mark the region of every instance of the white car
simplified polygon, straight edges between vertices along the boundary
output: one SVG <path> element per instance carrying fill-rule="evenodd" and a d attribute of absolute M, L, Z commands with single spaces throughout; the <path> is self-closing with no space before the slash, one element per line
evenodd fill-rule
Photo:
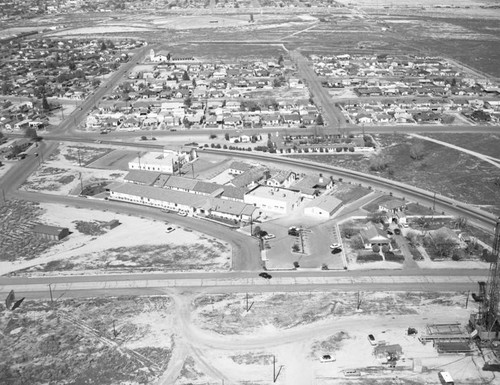
<path fill-rule="evenodd" d="M 342 245 L 339 243 L 334 243 L 330 245 L 330 249 L 341 248 L 342 248 Z"/>
<path fill-rule="evenodd" d="M 409 226 L 407 223 L 403 223 L 402 225 L 404 228 L 408 228 Z"/>
<path fill-rule="evenodd" d="M 263 237 L 263 239 L 268 240 L 276 238 L 277 237 L 273 234 L 269 233 Z"/>
<path fill-rule="evenodd" d="M 165 231 L 165 232 L 169 233 L 174 231 L 175 229 L 176 228 L 172 226 L 168 226 Z"/>
<path fill-rule="evenodd" d="M 335 357 L 329 354 L 325 354 L 320 358 L 320 362 L 325 363 L 330 362 L 332 362 L 336 361 Z"/>
<path fill-rule="evenodd" d="M 188 214 L 186 211 L 179 211 L 177 214 L 180 216 L 186 217 Z"/>

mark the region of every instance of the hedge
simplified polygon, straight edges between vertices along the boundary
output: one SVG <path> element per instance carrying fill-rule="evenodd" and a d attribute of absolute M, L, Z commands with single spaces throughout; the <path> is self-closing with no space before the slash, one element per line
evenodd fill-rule
<path fill-rule="evenodd" d="M 357 256 L 356 261 L 360 263 L 372 262 L 377 261 L 383 261 L 382 255 L 373 253 L 374 254 L 359 255 Z"/>

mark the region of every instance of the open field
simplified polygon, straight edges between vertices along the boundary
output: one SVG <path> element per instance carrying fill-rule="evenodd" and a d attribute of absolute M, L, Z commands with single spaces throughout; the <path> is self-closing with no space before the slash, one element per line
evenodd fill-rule
<path fill-rule="evenodd" d="M 485 360 L 472 345 L 472 354 L 439 354 L 431 344 L 422 345 L 415 336 L 405 335 L 408 327 L 416 328 L 419 336 L 426 333 L 426 325 L 434 323 L 458 323 L 462 329 L 471 311 L 477 310 L 473 301 L 465 309 L 466 293 L 338 292 L 248 294 L 238 293 L 228 295 L 180 293 L 176 291 L 165 296 L 101 298 L 46 301 L 26 301 L 15 311 L 2 310 L 0 314 L 1 339 L 3 346 L 1 372 L 6 384 L 28 383 L 36 385 L 51 381 L 61 383 L 81 383 L 85 379 L 97 384 L 135 384 L 146 383 L 191 384 L 218 384 L 221 378 L 227 383 L 263 384 L 272 381 L 273 357 L 282 369 L 276 383 L 283 385 L 326 384 L 334 382 L 343 385 L 392 384 L 395 376 L 404 384 L 435 384 L 438 371 L 444 367 L 451 372 L 457 384 L 475 385 L 493 378 L 492 373 L 479 371 Z M 374 348 L 366 338 L 372 333 L 378 343 L 397 344 L 403 349 L 393 370 L 383 363 L 387 357 L 373 355 Z M 347 369 L 360 371 L 361 377 L 354 379 L 345 378 L 342 371 Z M 321 363 L 319 359 L 324 353 L 336 357 L 336 362 Z"/>
<path fill-rule="evenodd" d="M 423 157 L 419 160 L 415 160 L 410 157 L 409 148 L 414 144 L 420 142 L 420 139 L 409 138 L 402 134 L 388 135 L 381 134 L 376 137 L 381 146 L 379 152 L 360 158 L 357 154 L 350 160 L 346 156 L 339 159 L 336 155 L 306 156 L 299 156 L 302 158 L 364 172 L 403 182 L 412 185 L 461 201 L 479 206 L 488 211 L 500 213 L 500 187 L 495 183 L 500 177 L 500 170 L 492 165 L 468 154 L 431 142 L 423 142 Z M 498 156 L 498 143 L 495 135 L 486 137 L 477 141 L 469 141 L 465 148 L 475 149 L 479 152 Z M 371 167 L 374 159 L 384 158 L 388 167 L 383 171 L 372 171 Z M 444 140 L 458 144 L 467 142 L 471 137 L 467 134 L 460 140 L 461 134 L 455 134 Z M 439 135 L 440 141 L 445 136 Z M 474 134 L 474 138 L 481 137 Z"/>
<path fill-rule="evenodd" d="M 3 384 L 39 384 L 47 383 L 72 384 L 85 383 L 104 385 L 108 384 L 127 383 L 131 384 L 150 383 L 159 375 L 169 362 L 173 345 L 170 331 L 172 320 L 170 312 L 172 305 L 168 297 L 119 297 L 119 298 L 75 300 L 59 300 L 54 303 L 37 301 L 26 301 L 15 312 L 7 311 L 3 305 L 0 314 L 1 342 L 3 347 L 0 351 L 1 362 L 0 375 Z"/>
<path fill-rule="evenodd" d="M 229 269 L 231 260 L 231 248 L 229 244 L 196 232 L 171 224 L 110 212 L 81 209 L 51 204 L 35 205 L 17 201 L 10 205 L 16 209 L 12 215 L 6 215 L 5 231 L 1 236 L 2 254 L 7 262 L 0 262 L 0 275 L 13 272 L 17 275 L 36 276 L 34 275 L 75 274 L 79 275 L 100 273 L 141 271 L 223 270 Z M 71 234 L 60 242 L 39 240 L 32 235 L 30 229 L 35 222 L 62 227 L 67 227 Z M 106 228 L 104 224 L 116 219 L 121 224 L 113 229 Z M 174 230 L 166 233 L 167 226 L 172 226 Z"/>

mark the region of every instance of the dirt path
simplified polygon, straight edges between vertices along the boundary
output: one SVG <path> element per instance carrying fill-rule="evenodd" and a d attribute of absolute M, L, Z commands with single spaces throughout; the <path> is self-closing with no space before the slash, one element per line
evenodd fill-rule
<path fill-rule="evenodd" d="M 470 150 L 445 142 L 417 134 L 408 134 L 411 136 L 419 139 L 428 141 L 436 143 L 468 154 L 478 158 L 484 161 L 489 163 L 498 168 L 500 168 L 500 159 L 499 159 L 486 155 Z"/>
<path fill-rule="evenodd" d="M 168 368 L 158 381 L 158 385 L 169 385 L 174 384 L 181 374 L 186 358 L 191 357 L 203 374 L 219 381 L 224 380 L 225 383 L 237 383 L 246 379 L 239 377 L 245 374 L 233 371 L 229 371 L 214 359 L 219 352 L 226 353 L 244 350 L 253 351 L 272 351 L 277 357 L 277 370 L 283 365 L 283 369 L 277 382 L 289 385 L 300 385 L 313 383 L 316 376 L 315 369 L 315 359 L 310 357 L 308 346 L 312 340 L 324 339 L 341 331 L 348 333 L 366 329 L 366 325 L 372 325 L 372 330 L 399 329 L 404 330 L 410 324 L 422 330 L 425 323 L 434 323 L 453 322 L 447 309 L 439 310 L 423 315 L 410 314 L 397 316 L 376 314 L 371 315 L 360 313 L 353 316 L 330 319 L 286 330 L 271 329 L 261 333 L 253 333 L 249 335 L 224 335 L 223 325 L 216 326 L 221 334 L 208 330 L 204 330 L 194 324 L 192 319 L 194 294 L 169 290 L 169 294 L 173 300 L 175 305 L 174 339 L 175 343 L 171 360 Z M 468 313 L 468 309 L 458 310 L 465 318 Z M 458 316 L 456 311 L 452 317 Z"/>

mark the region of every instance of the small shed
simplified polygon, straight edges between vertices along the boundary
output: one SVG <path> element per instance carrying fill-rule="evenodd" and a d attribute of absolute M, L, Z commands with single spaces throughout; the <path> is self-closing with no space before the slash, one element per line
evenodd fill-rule
<path fill-rule="evenodd" d="M 103 227 L 109 230 L 111 230 L 120 225 L 121 224 L 118 219 L 114 219 L 110 221 L 106 223 L 105 223 Z"/>
<path fill-rule="evenodd" d="M 34 226 L 32 230 L 34 235 L 37 237 L 50 240 L 60 240 L 64 238 L 69 235 L 69 229 L 65 227 L 61 227 L 39 224 Z"/>

